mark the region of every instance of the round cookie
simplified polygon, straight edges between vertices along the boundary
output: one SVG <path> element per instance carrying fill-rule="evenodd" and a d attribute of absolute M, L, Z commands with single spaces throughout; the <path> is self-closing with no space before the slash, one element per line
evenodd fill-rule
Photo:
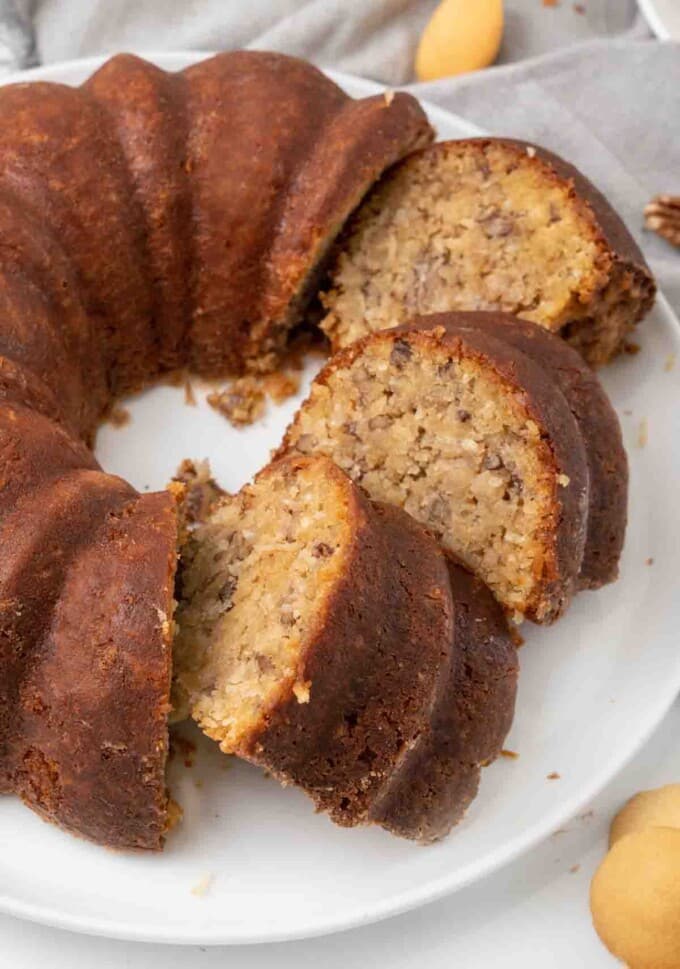
<path fill-rule="evenodd" d="M 633 796 L 615 816 L 610 829 L 609 843 L 611 847 L 626 835 L 653 827 L 660 826 L 680 829 L 680 783 L 664 785 L 660 788 L 639 792 Z"/>
<path fill-rule="evenodd" d="M 680 969 L 680 830 L 666 827 L 653 827 L 623 836 L 609 852 L 596 873 L 591 884 L 590 905 L 595 929 L 608 949 L 631 969 Z"/>

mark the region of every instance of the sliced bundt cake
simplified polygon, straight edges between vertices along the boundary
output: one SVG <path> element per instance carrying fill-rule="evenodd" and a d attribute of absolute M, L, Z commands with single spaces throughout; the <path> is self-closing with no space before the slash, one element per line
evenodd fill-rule
<path fill-rule="evenodd" d="M 133 56 L 114 57 L 80 88 L 40 82 L 0 86 L 0 531 L 3 541 L 0 599 L 0 791 L 18 793 L 40 813 L 74 832 L 115 847 L 160 848 L 168 819 L 165 783 L 174 572 L 178 534 L 175 498 L 169 492 L 142 496 L 119 479 L 102 472 L 89 449 L 99 422 L 119 394 L 141 388 L 170 368 L 185 367 L 218 376 L 272 366 L 313 291 L 316 274 L 346 217 L 387 166 L 433 137 L 424 113 L 409 95 L 353 101 L 313 66 L 276 54 L 237 52 L 215 56 L 178 74 L 169 74 Z"/>
<path fill-rule="evenodd" d="M 335 355 L 314 382 L 309 395 L 287 433 L 280 451 L 328 453 L 372 498 L 401 506 L 438 536 L 446 547 L 484 580 L 507 610 L 543 623 L 555 619 L 567 605 L 578 584 L 585 544 L 588 509 L 588 466 L 582 434 L 565 397 L 548 371 L 508 342 L 482 329 L 449 329 L 437 315 L 432 326 L 425 317 L 416 325 L 375 332 Z"/>
<path fill-rule="evenodd" d="M 352 824 L 367 820 L 369 808 L 426 722 L 442 676 L 453 663 L 453 611 L 445 561 L 435 544 L 399 511 L 376 510 L 328 458 L 292 457 L 270 467 L 235 497 L 223 499 L 205 523 L 193 533 L 183 553 L 175 660 L 180 689 L 187 695 L 190 712 L 207 734 L 219 741 L 224 752 L 237 753 L 265 767 L 284 781 L 297 783 L 339 823 Z"/>
<path fill-rule="evenodd" d="M 407 94 L 353 101 L 311 65 L 276 54 L 233 51 L 172 75 L 127 54 L 109 61 L 81 88 L 31 82 L 0 88 L 0 525 L 0 791 L 17 793 L 40 814 L 71 831 L 117 848 L 160 849 L 169 820 L 165 771 L 180 485 L 145 496 L 99 467 L 90 450 L 98 423 L 117 398 L 180 366 L 214 377 L 273 367 L 316 290 L 333 242 L 376 178 L 433 135 L 421 109 Z M 302 787 L 341 824 L 373 820 L 407 837 L 430 840 L 446 832 L 473 797 L 480 765 L 497 753 L 512 713 L 517 665 L 504 621 L 482 586 L 445 557 L 428 533 L 399 507 L 372 503 L 329 458 L 296 453 L 271 466 L 236 497 L 222 496 L 202 472 L 186 469 L 188 535 L 182 581 L 177 690 L 203 728 L 222 744 Z M 610 415 L 584 370 L 522 328 L 461 321 L 373 335 L 332 362 L 288 435 L 289 450 L 326 450 L 375 497 L 410 510 L 486 580 L 506 608 L 547 622 L 563 609 L 578 581 L 596 586 L 615 572 L 624 484 L 610 509 L 611 481 L 624 465 L 603 428 Z M 399 274 L 416 272 L 418 294 L 452 287 L 448 266 L 457 265 L 465 294 L 480 277 L 490 304 L 517 274 L 507 236 L 527 255 L 539 244 L 545 295 L 528 269 L 508 298 L 512 307 L 563 333 L 595 363 L 611 354 L 651 299 L 653 285 L 609 213 L 565 187 L 564 175 L 532 149 L 487 141 L 415 156 L 413 174 L 426 202 L 417 214 L 405 185 L 403 213 L 417 240 L 403 247 L 388 176 L 351 231 L 325 328 L 353 286 L 376 311 L 353 311 L 339 340 L 387 325 L 415 301 Z M 376 197 L 383 198 L 375 244 L 378 269 L 388 273 L 389 299 L 371 258 L 370 281 L 365 283 L 363 255 L 342 285 Z M 447 201 L 458 184 L 458 198 L 484 196 L 486 208 L 448 230 Z M 479 238 L 489 245 L 483 271 L 462 264 L 477 245 L 452 248 L 449 239 Z M 423 225 L 437 253 L 436 272 L 419 239 Z M 604 550 L 582 565 L 587 540 Z M 597 440 L 591 454 L 582 445 L 586 427 Z M 588 477 L 598 502 L 587 507 Z M 565 263 L 578 278 L 563 281 Z"/>
<path fill-rule="evenodd" d="M 372 331 L 404 323 L 415 314 L 454 310 L 503 310 L 535 322 L 563 336 L 593 365 L 604 363 L 619 351 L 632 326 L 652 307 L 654 281 L 640 251 L 624 225 L 602 195 L 578 171 L 547 150 L 521 142 L 486 138 L 439 143 L 416 153 L 389 172 L 354 215 L 331 263 L 329 285 L 321 297 L 327 313 L 321 325 L 337 349 Z"/>
<path fill-rule="evenodd" d="M 473 797 L 478 763 L 494 755 L 509 726 L 514 702 L 514 655 L 500 616 L 489 612 L 488 626 L 475 638 L 452 596 L 446 561 L 432 538 L 405 513 L 389 506 L 373 506 L 330 459 L 292 455 L 268 467 L 236 496 L 223 498 L 205 522 L 193 531 L 183 554 L 175 658 L 179 692 L 198 724 L 228 752 L 236 753 L 268 769 L 285 783 L 295 782 L 336 822 L 348 826 L 373 820 L 407 837 L 429 840 L 446 832 Z M 463 648 L 474 654 L 498 649 L 475 683 L 476 672 L 487 660 L 464 660 Z M 481 616 L 489 606 L 481 594 L 470 609 Z"/>

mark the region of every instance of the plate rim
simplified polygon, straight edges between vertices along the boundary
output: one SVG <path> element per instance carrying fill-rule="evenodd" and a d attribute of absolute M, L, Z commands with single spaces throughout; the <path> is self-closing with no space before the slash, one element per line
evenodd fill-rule
<path fill-rule="evenodd" d="M 673 40 L 674 36 L 672 29 L 667 26 L 663 14 L 659 12 L 657 5 L 655 0 L 638 0 L 639 7 L 648 25 L 654 34 L 662 41 Z M 675 36 L 680 36 L 680 34 L 676 34 Z"/>
<path fill-rule="evenodd" d="M 91 916 L 77 916 L 54 907 L 13 899 L 5 894 L 0 894 L 0 913 L 77 933 L 114 939 L 175 945 L 208 945 L 213 946 L 262 944 L 316 938 L 366 926 L 413 910 L 447 896 L 493 874 L 545 840 L 550 834 L 573 818 L 583 806 L 592 801 L 642 747 L 673 704 L 680 689 L 680 663 L 676 675 L 669 679 L 662 697 L 641 719 L 634 741 L 611 757 L 579 792 L 544 816 L 543 821 L 509 841 L 505 848 L 456 870 L 453 874 L 434 877 L 426 883 L 356 911 L 345 911 L 339 917 L 331 914 L 309 926 L 298 925 L 292 930 L 254 933 L 251 929 L 239 933 L 238 927 L 230 926 L 227 933 L 218 925 L 210 932 L 204 924 L 198 932 L 183 930 L 178 934 L 120 920 Z M 1 77 L 0 85 L 37 80 L 55 80 L 71 71 L 94 72 L 111 54 L 104 54 L 58 62 Z M 184 50 L 172 51 L 134 50 L 133 52 L 162 66 L 183 61 L 187 64 L 213 56 L 215 51 Z M 468 136 L 485 135 L 483 130 L 454 114 L 424 99 L 418 99 L 437 125 L 437 117 L 468 131 Z M 385 85 L 347 73 L 328 70 L 323 72 L 341 85 L 348 84 L 365 91 L 366 95 L 381 93 L 387 89 Z M 662 292 L 657 295 L 657 307 L 676 336 L 680 339 L 680 322 Z"/>

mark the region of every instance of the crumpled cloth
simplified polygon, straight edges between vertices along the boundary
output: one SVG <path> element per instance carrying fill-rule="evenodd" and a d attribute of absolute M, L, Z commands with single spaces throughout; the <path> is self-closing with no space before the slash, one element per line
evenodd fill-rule
<path fill-rule="evenodd" d="M 642 208 L 654 193 L 680 194 L 680 44 L 654 41 L 633 0 L 505 0 L 506 29 L 498 65 L 483 71 L 424 85 L 414 84 L 412 66 L 419 35 L 437 3 L 433 0 L 88 0 L 0 0 L 0 73 L 28 66 L 120 50 L 225 49 L 244 47 L 278 50 L 307 58 L 323 67 L 331 67 L 408 89 L 496 134 L 536 140 L 572 161 L 605 192 L 635 234 L 669 298 L 680 313 L 680 251 L 643 229 Z"/>

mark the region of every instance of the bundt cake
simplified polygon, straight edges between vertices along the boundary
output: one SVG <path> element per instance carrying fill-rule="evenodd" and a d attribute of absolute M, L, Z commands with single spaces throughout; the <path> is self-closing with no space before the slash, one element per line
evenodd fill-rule
<path fill-rule="evenodd" d="M 353 216 L 330 264 L 329 281 L 321 297 L 326 313 L 321 325 L 337 349 L 370 332 L 404 323 L 416 314 L 455 310 L 504 310 L 560 333 L 592 365 L 604 363 L 620 350 L 631 328 L 652 306 L 655 282 L 634 240 L 604 197 L 577 170 L 546 150 L 523 142 L 484 138 L 439 143 L 412 155 L 387 174 Z"/>
<path fill-rule="evenodd" d="M 441 314 L 418 319 L 411 325 L 376 332 L 337 353 L 320 373 L 282 442 L 281 452 L 327 453 L 374 499 L 401 506 L 440 538 L 445 547 L 485 581 L 509 612 L 547 623 L 561 614 L 580 582 L 589 518 L 589 477 L 587 451 L 583 433 L 549 365 L 524 352 L 504 337 L 504 327 L 474 326 L 476 314 Z M 612 450 L 621 445 L 613 412 L 607 418 L 613 423 Z"/>
<path fill-rule="evenodd" d="M 355 101 L 309 64 L 277 54 L 232 51 L 173 74 L 128 54 L 111 59 L 80 88 L 39 82 L 0 87 L 0 537 L 0 792 L 18 794 L 42 816 L 77 834 L 116 848 L 161 849 L 173 813 L 165 782 L 169 714 L 185 709 L 223 746 L 299 786 L 339 824 L 373 822 L 419 842 L 438 839 L 460 818 L 476 791 L 481 766 L 497 755 L 513 716 L 517 658 L 503 610 L 547 623 L 561 613 L 577 586 L 597 587 L 615 576 L 625 525 L 626 463 L 615 416 L 593 375 L 554 330 L 595 364 L 610 357 L 653 300 L 653 282 L 626 230 L 588 183 L 557 159 L 532 146 L 484 139 L 426 148 L 433 134 L 417 101 L 404 93 Z M 287 435 L 279 458 L 236 496 L 224 495 L 204 468 L 185 465 L 168 491 L 144 495 L 100 468 L 91 451 L 98 424 L 119 397 L 182 367 L 211 378 L 271 371 L 282 357 L 289 332 L 302 320 L 331 264 L 324 328 L 337 346 L 362 336 L 328 363 Z M 446 314 L 390 330 L 417 310 L 451 306 L 510 308 L 535 324 L 496 314 Z"/>
<path fill-rule="evenodd" d="M 113 58 L 80 88 L 39 82 L 0 87 L 0 525 L 4 550 L 0 583 L 0 791 L 17 793 L 41 814 L 78 834 L 115 847 L 160 848 L 168 819 L 168 800 L 164 783 L 178 524 L 175 493 L 140 494 L 100 469 L 89 449 L 99 422 L 117 395 L 140 388 L 167 370 L 182 366 L 213 376 L 271 367 L 312 292 L 327 250 L 352 209 L 386 167 L 433 136 L 418 103 L 407 94 L 353 101 L 313 66 L 275 53 L 224 53 L 172 75 L 130 55 Z"/>
<path fill-rule="evenodd" d="M 444 555 L 425 530 L 398 508 L 372 504 L 327 457 L 292 455 L 267 467 L 237 495 L 222 498 L 207 519 L 191 532 L 182 556 L 175 659 L 178 687 L 194 719 L 224 749 L 261 765 L 285 783 L 297 783 L 339 825 L 376 822 L 406 837 L 429 841 L 447 832 L 474 795 L 479 765 L 495 756 L 509 727 L 514 705 L 516 658 L 502 615 L 489 595 L 458 567 L 451 564 L 454 596 Z"/>

